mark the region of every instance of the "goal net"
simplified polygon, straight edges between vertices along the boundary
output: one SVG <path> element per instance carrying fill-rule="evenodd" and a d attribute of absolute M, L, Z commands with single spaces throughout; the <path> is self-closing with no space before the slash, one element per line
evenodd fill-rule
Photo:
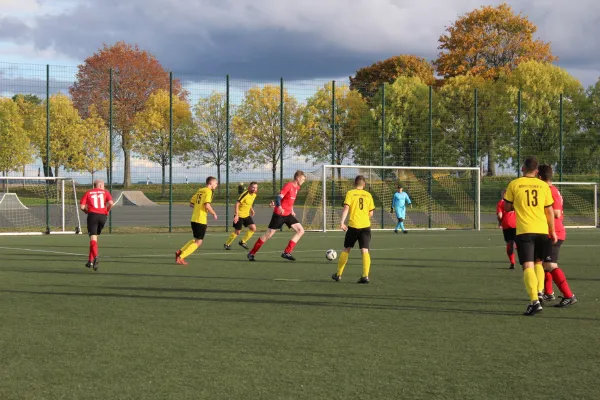
<path fill-rule="evenodd" d="M 0 177 L 0 235 L 8 234 L 81 233 L 81 228 L 77 197 L 74 180 L 69 178 L 19 177 Z"/>
<path fill-rule="evenodd" d="M 366 189 L 372 194 L 376 209 L 371 219 L 372 229 L 394 229 L 398 223 L 395 213 L 391 211 L 392 198 L 400 183 L 412 202 L 412 208 L 408 205 L 404 222 L 406 229 L 480 229 L 480 176 L 478 168 L 442 167 L 389 167 L 338 165 L 325 165 L 320 169 L 307 175 L 308 190 L 302 217 L 302 223 L 306 229 L 319 231 L 338 230 L 346 192 L 354 187 L 353 183 L 355 176 L 362 175 L 366 178 L 367 184 Z"/>
<path fill-rule="evenodd" d="M 599 226 L 598 215 L 598 192 L 597 183 L 593 182 L 553 182 L 552 184 L 558 188 L 563 198 L 564 212 L 564 224 L 566 228 L 594 228 Z"/>

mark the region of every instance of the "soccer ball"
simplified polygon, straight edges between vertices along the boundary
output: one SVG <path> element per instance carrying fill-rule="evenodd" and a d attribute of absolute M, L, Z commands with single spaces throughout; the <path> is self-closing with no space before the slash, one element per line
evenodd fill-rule
<path fill-rule="evenodd" d="M 330 261 L 332 261 L 336 259 L 337 257 L 337 253 L 335 250 L 331 249 L 330 249 L 326 251 L 326 259 Z"/>

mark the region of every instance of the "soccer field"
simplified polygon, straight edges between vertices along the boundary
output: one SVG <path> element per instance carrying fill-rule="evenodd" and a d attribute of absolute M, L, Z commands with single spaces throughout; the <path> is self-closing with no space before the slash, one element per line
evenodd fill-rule
<path fill-rule="evenodd" d="M 600 230 L 570 230 L 561 254 L 561 265 L 580 303 L 561 310 L 546 304 L 542 313 L 530 318 L 522 315 L 528 303 L 520 269 L 509 270 L 501 230 L 412 232 L 404 236 L 382 231 L 373 233 L 371 284 L 356 285 L 362 269 L 358 249 L 352 252 L 341 283 L 330 280 L 337 264 L 325 260 L 325 249 L 341 250 L 343 233 L 307 233 L 295 249 L 296 263 L 279 258 L 292 233 L 281 232 L 263 246 L 254 264 L 247 261 L 246 252 L 236 244 L 227 252 L 222 249 L 226 233 L 208 233 L 203 246 L 188 259 L 189 267 L 175 265 L 173 252 L 189 239 L 189 234 L 102 235 L 99 242 L 101 261 L 97 273 L 86 268 L 88 236 L 0 237 L 0 399 L 523 399 L 527 398 L 600 399 L 600 267 Z"/>

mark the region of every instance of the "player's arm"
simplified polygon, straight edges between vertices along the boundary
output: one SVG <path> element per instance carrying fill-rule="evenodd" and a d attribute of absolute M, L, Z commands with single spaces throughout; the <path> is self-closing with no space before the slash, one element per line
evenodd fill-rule
<path fill-rule="evenodd" d="M 392 200 L 390 212 L 392 212 L 393 214 L 394 210 L 396 201 L 396 198 L 395 193 L 392 198 Z"/>
<path fill-rule="evenodd" d="M 283 214 L 283 209 L 281 205 L 282 200 L 284 196 L 285 195 L 280 194 L 278 195 L 277 195 L 274 201 L 275 205 L 275 206 L 278 210 L 280 214 Z"/>
<path fill-rule="evenodd" d="M 412 209 L 412 202 L 409 196 L 408 197 L 408 193 L 406 196 L 406 200 L 407 202 L 411 207 Z"/>
<path fill-rule="evenodd" d="M 557 241 L 557 237 L 555 229 L 554 220 L 554 211 L 552 206 L 548 206 L 543 210 L 545 211 L 546 219 L 548 224 L 549 230 L 550 235 L 554 243 L 558 242 Z"/>
<path fill-rule="evenodd" d="M 554 209 L 554 215 L 555 219 L 560 219 L 562 215 L 562 211 L 558 209 Z"/>
<path fill-rule="evenodd" d="M 235 204 L 235 210 L 234 214 L 233 223 L 237 223 L 237 222 L 239 218 L 239 210 L 240 202 L 238 199 Z"/>
<path fill-rule="evenodd" d="M 340 228 L 345 231 L 348 229 L 346 225 L 345 226 L 345 221 L 347 217 L 349 212 L 349 208 L 348 204 L 344 204 L 343 210 L 340 222 Z"/>
<path fill-rule="evenodd" d="M 514 211 L 513 200 L 514 202 L 514 195 L 512 189 L 512 181 L 508 186 L 505 192 L 504 198 L 503 199 L 505 203 L 504 206 L 504 211 L 507 212 Z"/>
<path fill-rule="evenodd" d="M 80 202 L 80 209 L 85 213 L 87 213 L 87 192 L 82 198 Z"/>
<path fill-rule="evenodd" d="M 110 211 L 112 208 L 114 204 L 113 200 L 109 200 L 106 207 L 107 208 L 107 212 L 111 212 Z"/>
<path fill-rule="evenodd" d="M 214 218 L 216 220 L 218 219 L 217 215 L 213 208 L 212 209 L 211 203 L 204 203 L 206 209 L 208 213 L 210 213 Z"/>

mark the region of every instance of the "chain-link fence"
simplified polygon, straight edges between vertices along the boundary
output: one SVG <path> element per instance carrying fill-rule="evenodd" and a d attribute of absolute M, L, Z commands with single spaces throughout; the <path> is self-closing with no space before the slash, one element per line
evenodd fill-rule
<path fill-rule="evenodd" d="M 476 85 L 468 80 L 431 88 L 416 78 L 401 78 L 392 84 L 381 85 L 376 93 L 349 86 L 349 82 L 320 80 L 292 81 L 277 79 L 270 81 L 245 80 L 227 76 L 185 76 L 162 71 L 151 74 L 131 67 L 112 70 L 0 63 L 0 168 L 5 176 L 59 176 L 75 178 L 79 195 L 90 188 L 94 179 L 103 179 L 118 202 L 110 219 L 111 231 L 171 231 L 188 229 L 190 212 L 187 202 L 209 175 L 219 179 L 214 202 L 221 227 L 231 226 L 232 210 L 239 193 L 253 180 L 260 184 L 256 207 L 258 224 L 268 224 L 270 199 L 297 169 L 319 172 L 323 164 L 391 166 L 481 167 L 481 212 L 494 215 L 495 205 L 508 181 L 520 175 L 520 164 L 530 154 L 554 167 L 556 181 L 600 182 L 600 103 L 594 90 L 552 92 L 491 82 Z M 296 200 L 297 208 L 307 203 L 305 197 Z"/>

